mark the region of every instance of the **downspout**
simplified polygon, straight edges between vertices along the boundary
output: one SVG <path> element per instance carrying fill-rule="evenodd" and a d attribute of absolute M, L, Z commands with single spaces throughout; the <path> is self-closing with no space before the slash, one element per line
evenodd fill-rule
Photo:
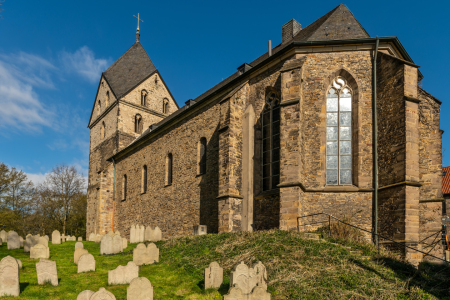
<path fill-rule="evenodd" d="M 115 206 L 115 189 L 116 173 L 116 167 L 114 158 L 112 158 L 112 160 L 114 168 L 114 173 L 113 190 L 113 208 L 112 225 L 112 230 L 114 233 L 114 222 Z"/>
<path fill-rule="evenodd" d="M 378 243 L 378 155 L 377 150 L 378 146 L 377 139 L 377 130 L 378 132 L 377 123 L 377 55 L 379 43 L 379 39 L 377 36 L 376 40 L 374 57 L 373 68 L 373 99 L 372 103 L 373 125 L 373 161 L 373 172 L 374 200 L 373 204 L 374 226 L 374 234 L 373 238 L 375 246 Z"/>

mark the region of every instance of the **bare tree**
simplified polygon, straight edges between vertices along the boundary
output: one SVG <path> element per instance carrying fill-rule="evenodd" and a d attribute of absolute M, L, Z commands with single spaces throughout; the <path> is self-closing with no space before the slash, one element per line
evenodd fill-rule
<path fill-rule="evenodd" d="M 0 163 L 0 197 L 5 193 L 9 186 L 10 179 L 9 172 L 10 172 L 8 167 L 3 163 Z"/>
<path fill-rule="evenodd" d="M 58 165 L 52 169 L 52 172 L 47 175 L 44 184 L 51 192 L 50 199 L 57 203 L 54 207 L 55 211 L 54 212 L 62 222 L 63 230 L 62 229 L 64 235 L 66 231 L 66 223 L 69 215 L 73 207 L 73 202 L 83 193 L 85 181 L 82 175 L 73 166 L 69 166 L 62 164 L 64 165 Z"/>

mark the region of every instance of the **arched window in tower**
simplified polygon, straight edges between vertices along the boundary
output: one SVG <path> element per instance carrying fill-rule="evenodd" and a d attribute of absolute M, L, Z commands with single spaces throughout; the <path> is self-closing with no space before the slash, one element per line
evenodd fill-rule
<path fill-rule="evenodd" d="M 172 153 L 169 153 L 166 158 L 166 185 L 170 185 L 172 184 L 173 170 L 173 158 Z"/>
<path fill-rule="evenodd" d="M 163 101 L 163 113 L 166 114 L 168 113 L 168 110 L 169 102 L 167 98 L 164 98 Z"/>
<path fill-rule="evenodd" d="M 333 82 L 327 93 L 327 113 L 326 148 L 326 185 L 348 185 L 352 184 L 352 157 L 351 153 L 352 147 L 352 91 L 343 77 L 337 77 Z"/>
<path fill-rule="evenodd" d="M 141 105 L 143 106 L 147 106 L 147 94 L 148 94 L 146 90 L 142 90 L 141 93 Z"/>
<path fill-rule="evenodd" d="M 262 115 L 262 169 L 263 179 L 262 186 L 264 191 L 276 188 L 279 183 L 280 171 L 280 102 L 278 94 L 272 87 L 266 91 L 266 101 Z"/>
<path fill-rule="evenodd" d="M 142 188 L 141 189 L 141 193 L 146 193 L 147 191 L 147 167 L 145 164 L 142 169 L 142 180 L 141 184 Z"/>
<path fill-rule="evenodd" d="M 123 176 L 122 189 L 122 195 L 123 195 L 122 199 L 125 200 L 126 200 L 127 194 L 127 175 L 125 175 Z"/>
<path fill-rule="evenodd" d="M 106 98 L 105 96 L 106 102 L 106 106 L 107 108 L 109 104 L 110 96 L 109 91 L 106 91 Z"/>
<path fill-rule="evenodd" d="M 101 139 L 103 139 L 105 136 L 105 123 L 103 120 L 101 127 L 101 133 L 100 131 L 101 135 Z"/>
<path fill-rule="evenodd" d="M 97 108 L 98 110 L 98 114 L 100 114 L 101 110 L 101 102 L 102 101 L 98 100 Z"/>
<path fill-rule="evenodd" d="M 205 174 L 206 172 L 206 158 L 207 160 L 206 153 L 207 141 L 205 137 L 202 137 L 199 142 L 198 145 L 198 174 Z"/>
<path fill-rule="evenodd" d="M 141 115 L 140 114 L 136 114 L 135 117 L 135 132 L 139 134 L 142 133 L 143 128 L 143 124 Z"/>

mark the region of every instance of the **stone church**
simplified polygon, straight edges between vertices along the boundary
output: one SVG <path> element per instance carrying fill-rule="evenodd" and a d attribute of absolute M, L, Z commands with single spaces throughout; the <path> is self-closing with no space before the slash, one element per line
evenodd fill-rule
<path fill-rule="evenodd" d="M 340 218 L 351 217 L 351 222 L 372 232 L 377 225 L 378 233 L 419 248 L 421 240 L 440 229 L 443 205 L 442 186 L 442 160 L 440 120 L 440 101 L 423 89 L 420 82 L 424 76 L 397 37 L 370 37 L 346 6 L 342 4 L 304 28 L 294 19 L 281 26 L 282 42 L 251 62 L 243 63 L 234 73 L 196 98 L 186 101 L 184 107 L 179 107 L 160 73 L 140 43 L 138 30 L 136 42 L 114 63 L 101 76 L 89 123 L 90 139 L 87 234 L 118 230 L 127 237 L 131 225 L 159 226 L 165 238 L 192 234 L 193 225 L 206 225 L 208 233 L 261 230 L 276 228 L 284 230 L 302 230 L 308 219 L 298 217 L 324 212 Z M 405 255 L 411 259 L 421 259 L 420 254 L 405 250 Z M 438 244 L 432 252 L 442 257 L 442 247 Z"/>

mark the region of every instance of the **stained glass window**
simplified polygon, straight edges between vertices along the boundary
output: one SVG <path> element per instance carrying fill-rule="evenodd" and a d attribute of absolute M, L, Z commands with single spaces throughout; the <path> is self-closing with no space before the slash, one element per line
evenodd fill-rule
<path fill-rule="evenodd" d="M 280 171 L 280 112 L 279 99 L 276 94 L 272 92 L 268 95 L 262 115 L 262 135 L 263 139 L 262 144 L 262 158 L 263 164 L 262 166 L 263 182 L 262 186 L 264 191 L 276 188 L 279 183 Z"/>
<path fill-rule="evenodd" d="M 339 77 L 333 81 L 332 87 L 328 90 L 326 105 L 327 111 L 326 150 L 326 181 L 327 185 L 348 185 L 352 184 L 352 169 L 351 146 L 351 128 L 352 124 L 351 120 L 352 106 L 352 93 L 346 82 L 343 78 Z"/>

